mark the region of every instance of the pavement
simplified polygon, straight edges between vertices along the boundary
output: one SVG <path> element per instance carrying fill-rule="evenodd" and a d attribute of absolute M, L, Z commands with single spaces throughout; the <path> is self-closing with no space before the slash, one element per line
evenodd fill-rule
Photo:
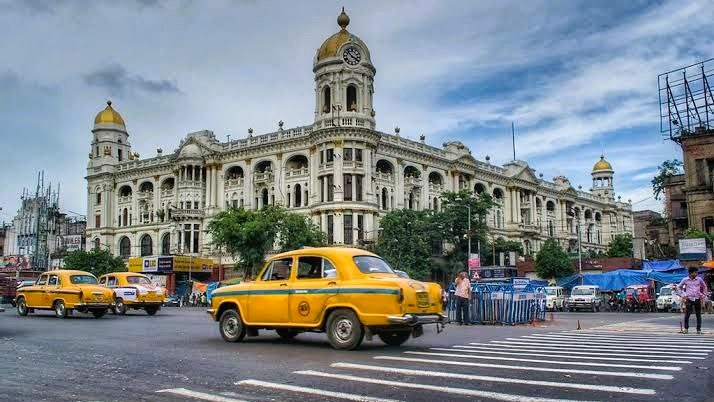
<path fill-rule="evenodd" d="M 140 311 L 121 316 L 108 315 L 98 320 L 81 313 L 60 321 L 46 311 L 20 318 L 10 307 L 0 317 L 0 401 L 204 401 L 225 402 L 252 401 L 324 401 L 346 400 L 363 401 L 662 401 L 714 401 L 714 315 L 704 315 L 705 335 L 679 334 L 681 315 L 653 313 L 555 313 L 551 320 L 535 325 L 511 326 L 449 326 L 440 334 L 427 327 L 423 337 L 411 339 L 401 347 L 387 347 L 377 339 L 365 342 L 359 350 L 349 352 L 332 350 L 324 334 L 300 334 L 292 341 L 283 341 L 271 330 L 237 344 L 224 342 L 203 308 L 164 308 L 153 318 Z"/>

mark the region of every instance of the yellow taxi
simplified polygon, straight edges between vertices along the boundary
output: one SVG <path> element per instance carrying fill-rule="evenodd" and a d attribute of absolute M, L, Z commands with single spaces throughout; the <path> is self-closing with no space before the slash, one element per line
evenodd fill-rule
<path fill-rule="evenodd" d="M 15 302 L 18 314 L 24 316 L 35 310 L 53 310 L 57 318 L 63 318 L 75 311 L 92 313 L 96 319 L 105 315 L 108 309 L 112 307 L 114 298 L 113 292 L 109 289 L 99 286 L 96 277 L 90 273 L 76 270 L 55 270 L 42 273 L 34 285 L 18 288 Z"/>
<path fill-rule="evenodd" d="M 125 314 L 128 308 L 136 310 L 140 309 L 144 309 L 148 315 L 155 315 L 163 303 L 166 297 L 166 291 L 163 287 L 153 284 L 150 278 L 142 274 L 131 272 L 116 272 L 103 275 L 99 279 L 99 285 L 110 288 L 115 294 L 113 313 L 121 315 Z"/>
<path fill-rule="evenodd" d="M 442 308 L 442 289 L 438 284 L 421 282 L 398 276 L 385 260 L 374 254 L 360 249 L 328 247 L 324 248 L 305 248 L 277 255 L 269 259 L 255 281 L 218 288 L 212 293 L 211 308 L 207 311 L 219 325 L 219 330 L 224 340 L 231 342 L 241 341 L 247 335 L 256 336 L 260 329 L 275 330 L 281 338 L 291 339 L 301 332 L 326 332 L 330 343 L 335 349 L 350 350 L 358 348 L 366 335 L 370 339 L 375 334 L 388 345 L 400 345 L 413 336 L 422 336 L 424 324 L 436 324 L 439 332 L 447 321 Z"/>

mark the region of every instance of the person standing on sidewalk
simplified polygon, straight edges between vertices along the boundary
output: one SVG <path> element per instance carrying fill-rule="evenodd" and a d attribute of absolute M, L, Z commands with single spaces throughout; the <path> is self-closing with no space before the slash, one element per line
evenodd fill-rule
<path fill-rule="evenodd" d="M 471 323 L 469 312 L 469 303 L 471 295 L 471 286 L 470 281 L 465 271 L 461 271 L 454 281 L 456 286 L 455 288 L 456 306 L 457 310 L 456 315 L 456 319 L 459 325 L 470 325 Z"/>
<path fill-rule="evenodd" d="M 707 287 L 703 280 L 699 277 L 697 277 L 698 269 L 695 267 L 690 267 L 688 271 L 689 275 L 681 281 L 677 287 L 677 289 L 681 294 L 686 309 L 684 323 L 684 334 L 688 333 L 689 323 L 690 317 L 693 310 L 696 316 L 697 328 L 697 334 L 701 334 L 701 323 L 702 319 L 701 314 L 702 305 L 704 302 L 704 298 L 707 297 Z"/>

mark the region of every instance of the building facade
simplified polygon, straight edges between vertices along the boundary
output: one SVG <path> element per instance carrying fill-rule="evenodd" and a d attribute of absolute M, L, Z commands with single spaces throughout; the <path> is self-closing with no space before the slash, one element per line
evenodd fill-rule
<path fill-rule="evenodd" d="M 215 256 L 206 227 L 217 213 L 231 207 L 257 209 L 269 204 L 279 204 L 310 217 L 326 233 L 331 244 L 355 244 L 376 239 L 380 216 L 393 209 L 440 209 L 442 192 L 465 189 L 492 194 L 497 205 L 487 217 L 494 236 L 523 242 L 525 253 L 536 252 L 547 238 L 556 238 L 568 249 L 576 248 L 579 227 L 584 250 L 602 251 L 616 234 L 633 232 L 631 205 L 615 199 L 612 166 L 602 157 L 592 170 L 593 185 L 590 191 L 575 190 L 566 177 L 557 177 L 551 182 L 540 177 L 522 160 L 499 166 L 475 159 L 467 146 L 456 140 L 437 148 L 426 143 L 424 134 L 418 142 L 402 137 L 397 127 L 392 134 L 377 131 L 373 105 L 375 68 L 365 43 L 347 30 L 350 18 L 343 12 L 338 18 L 339 31 L 322 43 L 313 60 L 315 103 L 313 124 L 287 129 L 279 121 L 277 131 L 259 135 L 248 129 L 247 137 L 227 142 L 219 141 L 211 130 L 189 133 L 172 153 L 158 149 L 155 156 L 142 159 L 132 151 L 125 122 L 110 103 L 95 117 L 87 174 L 87 247 L 108 247 L 121 257 L 181 254 Z"/>

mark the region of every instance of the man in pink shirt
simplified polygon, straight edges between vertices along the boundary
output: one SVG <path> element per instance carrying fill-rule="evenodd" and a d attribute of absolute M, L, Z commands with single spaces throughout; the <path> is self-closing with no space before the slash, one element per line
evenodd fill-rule
<path fill-rule="evenodd" d="M 457 313 L 456 315 L 456 319 L 459 325 L 471 325 L 471 322 L 469 312 L 469 303 L 471 295 L 471 286 L 470 281 L 465 271 L 460 272 L 455 280 L 456 287 L 455 292 Z"/>
<path fill-rule="evenodd" d="M 708 293 L 706 285 L 700 277 L 697 277 L 698 269 L 695 267 L 689 267 L 689 276 L 683 279 L 679 284 L 677 288 L 685 302 L 686 308 L 684 327 L 684 334 L 688 333 L 689 321 L 693 309 L 695 313 L 697 324 L 697 334 L 701 334 L 701 308 Z"/>

